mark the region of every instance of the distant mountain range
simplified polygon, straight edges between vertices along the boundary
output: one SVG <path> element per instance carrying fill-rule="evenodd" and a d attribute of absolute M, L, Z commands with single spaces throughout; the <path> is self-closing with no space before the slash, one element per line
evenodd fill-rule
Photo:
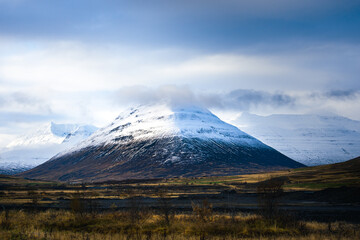
<path fill-rule="evenodd" d="M 24 171 L 36 166 L 48 160 L 56 154 L 68 148 L 73 146 L 82 140 L 88 137 L 98 129 L 94 126 L 89 125 L 67 124 L 56 124 L 52 122 L 43 126 L 38 129 L 16 139 L 8 144 L 5 149 L 0 150 L 0 173 L 5 174 L 12 174 Z"/>
<path fill-rule="evenodd" d="M 310 166 L 340 162 L 360 156 L 360 122 L 339 116 L 300 115 L 280 115 L 260 116 L 248 113 L 244 113 L 232 123 L 236 126 L 267 144 L 273 147 L 287 156 L 297 161 Z"/>
<path fill-rule="evenodd" d="M 56 159 L 71 155 L 74 161 L 74 154 L 82 154 L 87 149 L 100 151 L 105 158 L 115 157 L 115 165 L 110 167 L 112 171 L 128 164 L 125 159 L 139 159 L 139 165 L 147 166 L 147 162 L 141 161 L 150 161 L 170 163 L 185 162 L 185 166 L 190 159 L 198 159 L 193 162 L 201 162 L 201 158 L 207 161 L 212 157 L 217 161 L 216 156 L 231 153 L 251 156 L 255 155 L 239 149 L 234 139 L 242 139 L 242 145 L 247 144 L 253 149 L 258 144 L 265 146 L 261 143 L 269 145 L 288 157 L 306 165 L 318 165 L 345 161 L 360 155 L 360 122 L 339 116 L 301 115 L 280 115 L 260 116 L 247 113 L 243 114 L 233 122 L 239 129 L 223 122 L 205 109 L 193 107 L 187 108 L 169 108 L 159 105 L 157 106 L 145 106 L 131 110 L 121 115 L 110 125 L 100 130 L 91 136 L 98 128 L 90 125 L 64 124 L 50 123 L 9 143 L 6 148 L 0 150 L 0 173 L 12 174 L 24 171 L 44 163 L 51 158 Z M 210 173 L 209 165 L 205 166 L 203 172 L 199 171 L 200 165 L 195 169 L 198 175 Z M 109 146 L 114 146 L 114 151 L 107 153 Z M 138 177 L 134 172 L 129 172 L 129 177 Z M 228 174 L 222 169 L 218 168 L 218 173 Z M 180 175 L 186 175 L 186 169 L 183 169 Z M 148 174 L 149 178 L 157 174 Z M 248 132 L 250 136 L 238 129 Z M 262 170 L 261 164 L 256 167 Z M 133 111 L 139 114 L 131 114 Z M 104 174 L 105 178 L 110 175 Z"/>
<path fill-rule="evenodd" d="M 58 154 L 48 161 L 35 168 L 21 174 L 24 177 L 39 179 L 67 181 L 95 181 L 118 180 L 133 178 L 148 178 L 215 175 L 229 175 L 301 167 L 303 165 L 289 158 L 235 127 L 222 121 L 208 110 L 200 107 L 170 107 L 164 104 L 144 106 L 126 111 L 118 117 L 109 125 L 99 130 L 76 146 Z"/>

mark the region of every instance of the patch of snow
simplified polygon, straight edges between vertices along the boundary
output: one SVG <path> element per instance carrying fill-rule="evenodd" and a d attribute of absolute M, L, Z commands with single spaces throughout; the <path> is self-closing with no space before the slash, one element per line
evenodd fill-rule
<path fill-rule="evenodd" d="M 306 165 L 315 165 L 326 164 L 345 161 L 360 156 L 360 122 L 339 116 L 301 115 L 279 115 L 261 116 L 245 113 L 232 122 L 232 123 L 263 142 L 271 146 L 291 158 Z"/>
<path fill-rule="evenodd" d="M 163 164 L 170 163 L 174 163 L 182 161 L 181 160 L 181 158 L 177 156 L 171 156 L 171 158 L 167 159 L 163 162 Z"/>

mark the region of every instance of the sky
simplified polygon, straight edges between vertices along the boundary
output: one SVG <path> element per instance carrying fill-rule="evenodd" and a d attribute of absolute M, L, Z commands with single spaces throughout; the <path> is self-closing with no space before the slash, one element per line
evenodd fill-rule
<path fill-rule="evenodd" d="M 165 101 L 171 104 L 198 104 L 208 108 L 227 122 L 245 111 L 261 115 L 280 114 L 335 114 L 360 121 L 360 1 L 356 0 L 270 0 L 175 0 L 171 1 L 73 0 L 50 1 L 44 0 L 0 0 L 0 148 L 16 137 L 47 122 L 93 124 L 100 127 L 109 123 L 124 109 L 136 105 Z"/>

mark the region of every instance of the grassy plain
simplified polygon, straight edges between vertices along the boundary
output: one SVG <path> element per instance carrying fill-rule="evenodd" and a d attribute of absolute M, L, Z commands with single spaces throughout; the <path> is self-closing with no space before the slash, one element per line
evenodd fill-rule
<path fill-rule="evenodd" d="M 132 180 L 117 182 L 91 183 L 62 183 L 31 180 L 10 176 L 0 175 L 0 239 L 82 239 L 86 240 L 111 239 L 262 239 L 360 239 L 360 196 L 360 169 L 359 158 L 343 163 L 323 166 L 266 173 L 232 176 L 218 176 L 191 178 Z M 271 179 L 281 183 L 281 195 L 267 195 L 274 203 L 271 216 L 264 214 L 265 210 L 260 200 L 263 196 L 259 190 Z"/>

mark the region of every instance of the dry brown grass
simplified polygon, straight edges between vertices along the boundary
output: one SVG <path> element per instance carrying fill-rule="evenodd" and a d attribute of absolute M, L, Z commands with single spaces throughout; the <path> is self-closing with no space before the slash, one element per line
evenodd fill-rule
<path fill-rule="evenodd" d="M 300 222 L 287 218 L 279 218 L 274 221 L 269 221 L 257 215 L 238 215 L 234 217 L 224 214 L 215 214 L 206 211 L 206 221 L 199 221 L 202 215 L 195 211 L 195 214 L 187 214 L 175 215 L 168 226 L 162 220 L 162 216 L 151 214 L 144 216 L 141 212 L 137 221 L 130 221 L 129 216 L 135 213 L 123 212 L 114 212 L 78 215 L 70 211 L 58 210 L 49 210 L 42 212 L 27 212 L 20 210 L 14 210 L 7 213 L 3 211 L 0 215 L 0 239 L 4 240 L 17 239 L 26 239 L 41 240 L 50 239 L 54 240 L 73 239 L 93 240 L 118 239 L 171 239 L 175 240 L 192 239 L 229 239 L 295 239 L 317 239 L 321 240 L 328 239 L 360 239 L 360 225 L 341 222 L 328 223 L 310 222 Z"/>

